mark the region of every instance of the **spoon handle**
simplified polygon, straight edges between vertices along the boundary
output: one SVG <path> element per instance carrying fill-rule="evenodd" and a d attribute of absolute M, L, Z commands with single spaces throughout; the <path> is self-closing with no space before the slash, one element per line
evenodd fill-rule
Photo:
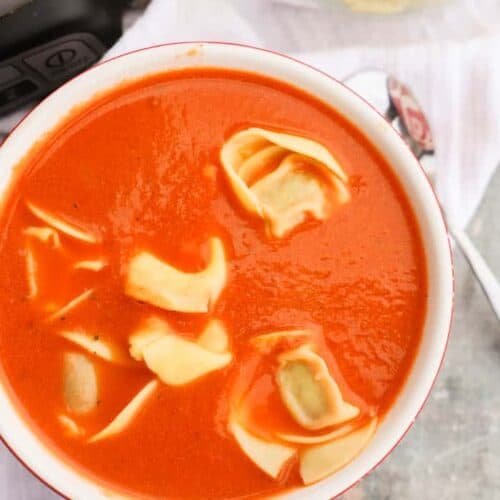
<path fill-rule="evenodd" d="M 450 233 L 468 262 L 480 285 L 499 321 L 500 321 L 500 283 L 497 279 L 488 265 L 468 236 L 464 231 L 449 227 Z"/>

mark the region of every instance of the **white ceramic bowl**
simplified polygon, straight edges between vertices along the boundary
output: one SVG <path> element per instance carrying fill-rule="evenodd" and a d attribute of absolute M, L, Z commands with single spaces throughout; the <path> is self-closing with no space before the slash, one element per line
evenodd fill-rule
<path fill-rule="evenodd" d="M 413 368 L 399 397 L 381 424 L 373 441 L 361 455 L 345 468 L 319 483 L 291 493 L 288 498 L 325 499 L 335 497 L 353 485 L 380 463 L 400 441 L 414 421 L 429 394 L 442 362 L 447 343 L 453 308 L 453 272 L 451 254 L 445 225 L 436 197 L 419 163 L 400 137 L 380 115 L 364 101 L 341 83 L 323 73 L 293 59 L 268 51 L 240 45 L 213 43 L 181 43 L 154 47 L 137 51 L 101 64 L 72 80 L 47 98 L 16 128 L 0 149 L 0 193 L 5 192 L 16 166 L 37 140 L 61 122 L 74 106 L 90 101 L 96 93 L 112 88 L 122 82 L 171 69 L 202 66 L 231 68 L 260 73 L 292 84 L 316 96 L 346 117 L 374 143 L 388 161 L 404 187 L 420 226 L 427 258 L 429 282 L 428 309 L 423 338 Z M 35 475 L 61 494 L 76 500 L 89 500 L 109 498 L 109 494 L 102 487 L 69 466 L 43 444 L 21 416 L 5 388 L 0 385 L 0 435 L 11 450 Z"/>

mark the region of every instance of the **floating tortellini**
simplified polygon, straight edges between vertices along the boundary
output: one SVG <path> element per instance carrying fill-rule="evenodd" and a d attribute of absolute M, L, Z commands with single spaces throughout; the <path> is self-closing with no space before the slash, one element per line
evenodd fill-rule
<path fill-rule="evenodd" d="M 61 268 L 67 265 L 72 256 L 72 252 L 67 249 L 63 237 L 73 241 L 73 242 L 96 245 L 101 242 L 101 236 L 93 231 L 82 228 L 70 222 L 46 209 L 41 207 L 30 201 L 26 201 L 26 206 L 33 216 L 46 225 L 39 226 L 31 225 L 23 229 L 26 240 L 25 256 L 26 260 L 26 270 L 30 299 L 44 300 L 43 288 L 44 283 L 52 279 L 47 259 L 50 254 L 47 250 L 56 251 L 61 261 Z M 70 300 L 64 305 L 51 300 L 45 300 L 45 311 L 52 313 L 47 319 L 51 320 L 61 317 L 87 299 L 93 292 L 89 290 L 85 290 L 78 296 Z M 103 269 L 107 264 L 107 260 L 102 256 L 98 258 L 76 262 L 71 267 L 75 270 L 85 269 L 97 272 Z"/>
<path fill-rule="evenodd" d="M 71 352 L 66 352 L 63 358 L 63 392 L 64 398 L 68 411 L 73 414 L 83 415 L 92 411 L 96 408 L 98 399 L 98 385 L 96 371 L 93 363 L 83 354 Z"/>
<path fill-rule="evenodd" d="M 303 481 L 306 485 L 316 482 L 334 473 L 352 461 L 370 442 L 375 432 L 377 425 L 377 418 L 372 418 L 369 422 L 346 435 L 343 436 L 326 443 L 313 446 L 304 449 L 300 455 L 300 474 Z"/>
<path fill-rule="evenodd" d="M 47 224 L 50 227 L 69 237 L 79 240 L 86 243 L 94 244 L 100 242 L 101 239 L 99 235 L 95 234 L 88 230 L 80 228 L 73 224 L 64 220 L 60 217 L 53 214 L 47 210 L 43 209 L 31 202 L 26 202 L 26 205 L 32 214 L 40 220 Z"/>
<path fill-rule="evenodd" d="M 275 479 L 278 477 L 283 467 L 297 452 L 296 448 L 275 442 L 265 440 L 254 435 L 244 428 L 238 421 L 236 416 L 231 417 L 229 428 L 243 452 L 256 465 L 267 474 Z"/>
<path fill-rule="evenodd" d="M 39 291 L 39 285 L 37 275 L 37 264 L 34 253 L 32 248 L 28 246 L 25 253 L 26 272 L 28 287 L 29 292 L 28 297 L 32 299 L 38 295 Z"/>
<path fill-rule="evenodd" d="M 88 289 L 72 299 L 61 307 L 56 307 L 56 309 L 48 316 L 47 321 L 52 321 L 64 317 L 77 308 L 83 303 L 87 301 L 94 293 L 94 289 Z M 47 308 L 52 311 L 53 307 L 53 304 L 49 304 Z"/>
<path fill-rule="evenodd" d="M 178 386 L 186 384 L 209 373 L 226 367 L 232 360 L 232 355 L 228 348 L 227 334 L 223 324 L 216 320 L 211 320 L 196 342 L 188 340 L 179 335 L 164 321 L 157 318 L 151 318 L 129 339 L 130 345 L 130 355 L 139 361 L 144 361 L 150 370 L 157 375 L 160 380 L 167 385 Z"/>
<path fill-rule="evenodd" d="M 256 128 L 250 128 L 234 134 L 223 146 L 220 155 L 221 162 L 236 196 L 245 209 L 265 220 L 268 233 L 279 239 L 306 220 L 308 215 L 321 221 L 328 218 L 336 206 L 349 202 L 348 177 L 330 152 L 319 143 L 299 136 Z"/>
<path fill-rule="evenodd" d="M 100 358 L 115 364 L 129 364 L 129 359 L 126 352 L 112 342 L 104 339 L 99 335 L 88 334 L 82 330 L 65 330 L 60 333 L 60 336 L 80 347 L 84 350 Z"/>
<path fill-rule="evenodd" d="M 250 349 L 240 376 L 234 380 L 229 418 L 229 429 L 244 454 L 262 470 L 276 479 L 294 456 L 298 459 L 300 475 L 305 485 L 316 482 L 351 462 L 369 443 L 376 429 L 377 419 L 371 411 L 363 411 L 345 399 L 324 358 L 326 346 L 320 329 L 294 329 L 266 333 L 250 339 Z M 266 395 L 266 405 L 262 406 L 255 394 L 263 391 Z M 270 386 L 269 381 L 275 379 Z"/>
<path fill-rule="evenodd" d="M 281 345 L 297 342 L 302 343 L 309 340 L 314 337 L 314 332 L 307 330 L 283 330 L 265 334 L 252 338 L 250 342 L 252 346 L 264 354 L 268 354 Z"/>
<path fill-rule="evenodd" d="M 98 272 L 105 268 L 108 264 L 107 260 L 103 258 L 92 260 L 82 260 L 77 262 L 72 266 L 76 270 L 86 270 L 96 272 Z"/>
<path fill-rule="evenodd" d="M 77 424 L 74 419 L 65 414 L 61 414 L 58 416 L 58 420 L 65 434 L 72 437 L 79 437 L 85 435 L 85 430 Z"/>
<path fill-rule="evenodd" d="M 344 401 L 339 388 L 331 375 L 325 362 L 309 345 L 304 345 L 295 350 L 284 353 L 279 356 L 279 365 L 276 375 L 276 379 L 283 402 L 294 419 L 303 427 L 310 430 L 316 430 L 339 424 L 359 416 L 359 409 Z"/>
<path fill-rule="evenodd" d="M 59 233 L 51 227 L 47 227 L 29 226 L 24 231 L 24 235 L 35 238 L 43 242 L 48 244 L 51 248 L 61 248 L 61 243 Z"/>
<path fill-rule="evenodd" d="M 51 227 L 45 226 L 30 226 L 24 229 L 23 233 L 26 237 L 26 245 L 25 254 L 26 270 L 29 293 L 29 298 L 33 299 L 38 296 L 40 289 L 40 264 L 38 254 L 35 250 L 39 242 L 51 249 L 61 250 L 61 243 L 59 233 Z"/>
<path fill-rule="evenodd" d="M 293 434 L 281 432 L 276 433 L 276 436 L 280 439 L 288 443 L 303 444 L 319 444 L 335 440 L 349 434 L 358 427 L 353 423 L 347 423 L 336 428 L 332 431 L 327 432 L 323 434 L 315 434 L 311 435 L 299 434 Z"/>
<path fill-rule="evenodd" d="M 198 338 L 196 342 L 199 346 L 209 351 L 217 353 L 223 353 L 228 352 L 229 344 L 228 334 L 227 333 L 224 324 L 219 320 L 211 320 L 207 325 L 200 336 Z"/>
<path fill-rule="evenodd" d="M 92 437 L 88 442 L 97 442 L 123 432 L 134 420 L 152 395 L 158 387 L 158 380 L 153 380 L 144 386 L 118 415 L 112 420 L 110 424 L 101 431 Z"/>
<path fill-rule="evenodd" d="M 210 308 L 218 298 L 226 282 L 226 260 L 223 242 L 218 238 L 209 239 L 210 257 L 205 269 L 201 272 L 187 273 L 180 270 L 149 253 L 144 251 L 134 256 L 129 263 L 126 279 L 125 293 L 134 298 L 167 310 L 190 313 L 201 313 L 208 312 Z"/>

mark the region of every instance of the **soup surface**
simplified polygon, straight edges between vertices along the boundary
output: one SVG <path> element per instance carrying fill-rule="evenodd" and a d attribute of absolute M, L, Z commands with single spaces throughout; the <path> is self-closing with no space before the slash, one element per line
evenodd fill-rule
<path fill-rule="evenodd" d="M 316 469 L 307 481 L 303 469 L 304 443 L 282 437 L 295 434 L 311 438 L 345 429 L 374 429 L 402 388 L 418 347 L 424 320 L 427 286 L 422 244 L 409 203 L 382 156 L 348 121 L 318 101 L 296 89 L 256 75 L 212 69 L 194 69 L 158 75 L 122 86 L 73 112 L 62 126 L 42 140 L 23 163 L 2 208 L 0 229 L 0 359 L 4 380 L 24 415 L 45 441 L 69 462 L 106 485 L 124 492 L 160 498 L 222 498 L 263 497 L 324 477 Z M 231 183 L 220 150 L 244 130 L 280 157 L 296 159 L 295 176 L 279 180 L 270 189 L 271 197 L 290 180 L 290 187 L 309 168 L 323 168 L 318 176 L 330 175 L 347 194 L 325 212 L 308 210 L 283 226 L 270 222 L 270 207 L 249 209 Z M 329 150 L 346 175 L 342 181 L 317 162 L 282 145 L 292 136 L 306 138 Z M 278 446 L 263 453 L 277 462 L 261 465 L 248 434 Z M 330 470 L 338 469 L 365 446 L 367 440 Z M 145 338 L 153 331 L 158 344 L 147 352 Z M 270 164 L 256 176 L 255 186 L 275 168 Z M 167 298 L 161 286 L 175 282 L 177 287 Z"/>

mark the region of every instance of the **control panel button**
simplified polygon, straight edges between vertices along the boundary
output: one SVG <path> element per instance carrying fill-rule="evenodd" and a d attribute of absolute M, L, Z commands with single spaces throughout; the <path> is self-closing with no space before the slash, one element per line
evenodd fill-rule
<path fill-rule="evenodd" d="M 1 107 L 18 100 L 24 98 L 38 89 L 35 83 L 29 80 L 24 80 L 20 82 L 5 89 L 0 91 L 0 107 Z"/>
<path fill-rule="evenodd" d="M 52 45 L 39 52 L 30 55 L 24 59 L 24 62 L 37 71 L 48 80 L 53 81 L 61 80 L 67 78 L 69 74 L 75 74 L 94 63 L 100 56 L 84 43 L 78 40 L 72 40 L 60 43 L 56 45 Z"/>
<path fill-rule="evenodd" d="M 0 87 L 6 85 L 20 76 L 21 72 L 15 67 L 11 65 L 4 66 L 0 66 Z"/>

